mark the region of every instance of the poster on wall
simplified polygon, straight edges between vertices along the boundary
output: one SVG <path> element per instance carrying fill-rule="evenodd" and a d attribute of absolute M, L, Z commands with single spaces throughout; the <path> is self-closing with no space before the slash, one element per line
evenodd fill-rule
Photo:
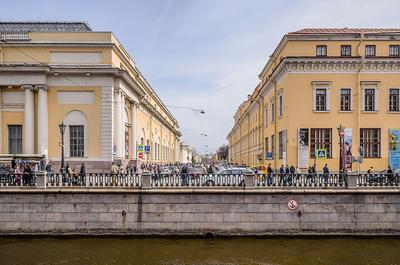
<path fill-rule="evenodd" d="M 352 129 L 350 128 L 345 128 L 344 131 L 344 165 L 346 170 L 351 171 L 352 169 Z"/>
<path fill-rule="evenodd" d="M 400 128 L 392 128 L 394 129 L 389 129 L 389 165 L 390 165 L 392 169 L 400 169 Z"/>
<path fill-rule="evenodd" d="M 299 128 L 298 131 L 298 167 L 301 168 L 308 168 L 309 160 L 309 129 L 307 128 Z"/>

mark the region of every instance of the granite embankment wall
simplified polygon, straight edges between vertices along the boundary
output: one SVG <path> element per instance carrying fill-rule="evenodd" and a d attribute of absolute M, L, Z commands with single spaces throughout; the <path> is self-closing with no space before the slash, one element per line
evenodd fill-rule
<path fill-rule="evenodd" d="M 141 191 L 117 190 L 112 191 L 90 190 L 71 190 L 64 191 L 32 190 L 4 191 L 0 192 L 0 234 L 109 234 L 198 235 L 208 232 L 224 235 L 304 234 L 400 234 L 400 200 L 399 191 L 321 190 L 307 191 L 303 190 L 291 191 L 286 190 L 260 191 L 232 190 L 203 190 L 199 191 L 187 190 L 182 191 L 162 190 Z M 293 198 L 298 204 L 298 208 L 294 210 L 289 209 L 287 202 Z"/>

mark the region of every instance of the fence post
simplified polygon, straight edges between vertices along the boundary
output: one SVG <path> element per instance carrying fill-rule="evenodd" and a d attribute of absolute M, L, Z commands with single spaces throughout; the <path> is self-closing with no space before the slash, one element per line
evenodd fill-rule
<path fill-rule="evenodd" d="M 47 172 L 45 171 L 38 171 L 35 173 L 36 177 L 36 188 L 41 189 L 46 189 L 47 181 Z"/>
<path fill-rule="evenodd" d="M 144 171 L 141 176 L 142 179 L 141 186 L 142 189 L 150 189 L 151 187 L 151 174 L 149 172 L 145 171 Z"/>
<path fill-rule="evenodd" d="M 357 188 L 357 180 L 358 176 L 357 173 L 348 173 L 346 176 L 346 187 L 351 189 L 353 188 Z"/>
<path fill-rule="evenodd" d="M 255 175 L 251 173 L 246 173 L 244 176 L 244 189 L 248 190 L 249 189 L 254 189 L 255 187 L 254 181 Z"/>

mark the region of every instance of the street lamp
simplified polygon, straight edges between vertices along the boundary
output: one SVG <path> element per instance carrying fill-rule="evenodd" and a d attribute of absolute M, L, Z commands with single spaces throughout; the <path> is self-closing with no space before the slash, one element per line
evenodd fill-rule
<path fill-rule="evenodd" d="M 338 128 L 337 128 L 339 136 L 340 143 L 339 141 L 340 147 L 340 158 L 339 171 L 343 171 L 345 167 L 344 162 L 343 148 L 344 142 L 344 131 L 345 127 L 344 127 L 340 124 Z"/>
<path fill-rule="evenodd" d="M 61 173 L 65 173 L 64 155 L 64 136 L 65 130 L 67 126 L 67 124 L 66 126 L 62 120 L 62 122 L 63 123 L 59 124 L 59 127 L 61 135 L 61 170 L 60 168 Z"/>

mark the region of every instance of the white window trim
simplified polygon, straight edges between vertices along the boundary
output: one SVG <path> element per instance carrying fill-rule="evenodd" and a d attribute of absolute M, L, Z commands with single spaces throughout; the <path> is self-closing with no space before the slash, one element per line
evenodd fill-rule
<path fill-rule="evenodd" d="M 88 120 L 86 116 L 83 111 L 77 110 L 73 110 L 66 115 L 64 119 L 64 122 L 67 126 L 64 135 L 64 151 L 65 157 L 70 158 L 70 130 L 69 126 L 72 125 L 83 125 L 84 127 L 84 155 L 83 159 L 88 157 Z"/>
<path fill-rule="evenodd" d="M 331 82 L 329 81 L 314 81 L 312 82 L 313 90 L 313 112 L 319 112 L 323 113 L 326 112 L 330 112 L 330 98 Z M 322 111 L 316 110 L 316 90 L 318 89 L 326 89 L 326 110 Z"/>
<path fill-rule="evenodd" d="M 375 113 L 379 112 L 379 93 L 378 84 L 376 83 L 362 83 L 362 87 L 361 100 L 362 104 L 361 105 L 361 112 L 368 113 Z M 367 89 L 374 89 L 375 98 L 374 99 L 374 107 L 375 107 L 373 111 L 369 111 L 365 110 L 365 90 Z"/>

